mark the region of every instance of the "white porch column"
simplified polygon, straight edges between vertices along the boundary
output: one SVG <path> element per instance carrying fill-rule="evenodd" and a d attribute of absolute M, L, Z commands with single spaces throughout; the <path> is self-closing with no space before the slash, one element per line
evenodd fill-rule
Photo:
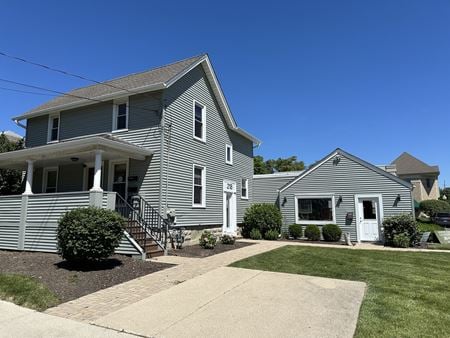
<path fill-rule="evenodd" d="M 101 192 L 104 190 L 101 188 L 102 168 L 102 155 L 103 151 L 101 150 L 96 150 L 95 155 L 95 163 L 94 174 L 93 187 L 89 190 L 92 191 L 96 191 Z"/>
<path fill-rule="evenodd" d="M 28 167 L 27 168 L 26 183 L 25 190 L 23 194 L 24 195 L 29 195 L 33 194 L 32 189 L 33 180 L 34 162 L 33 160 L 27 160 Z"/>

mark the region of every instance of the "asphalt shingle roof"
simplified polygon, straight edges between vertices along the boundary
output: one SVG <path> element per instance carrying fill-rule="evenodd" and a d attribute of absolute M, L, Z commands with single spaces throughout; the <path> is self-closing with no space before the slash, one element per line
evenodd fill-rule
<path fill-rule="evenodd" d="M 26 112 L 23 116 L 32 115 L 41 111 L 54 108 L 56 109 L 60 106 L 73 103 L 84 100 L 78 97 L 85 97 L 91 99 L 95 99 L 107 95 L 112 95 L 123 92 L 122 88 L 131 91 L 135 90 L 141 87 L 162 84 L 167 82 L 179 74 L 184 70 L 205 56 L 206 55 L 200 55 L 163 66 L 142 72 L 136 73 L 103 82 L 110 85 L 98 84 L 80 88 L 68 92 L 66 93 L 74 96 L 62 95 L 48 101 L 41 105 Z"/>
<path fill-rule="evenodd" d="M 418 159 L 407 152 L 404 152 L 391 163 L 396 165 L 397 173 L 398 175 L 415 174 L 439 174 L 439 167 L 435 165 L 431 166 Z"/>

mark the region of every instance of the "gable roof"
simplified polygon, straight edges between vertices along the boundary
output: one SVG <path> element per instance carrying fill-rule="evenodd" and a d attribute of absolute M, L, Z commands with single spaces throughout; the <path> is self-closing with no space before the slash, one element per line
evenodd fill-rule
<path fill-rule="evenodd" d="M 161 90 L 169 87 L 197 66 L 202 65 L 217 101 L 223 113 L 228 126 L 239 134 L 259 145 L 261 141 L 242 129 L 238 127 L 229 107 L 209 59 L 207 54 L 196 56 L 163 66 L 142 72 L 132 74 L 107 81 L 102 84 L 98 84 L 84 87 L 72 90 L 63 95 L 54 98 L 37 107 L 32 109 L 21 115 L 12 119 L 16 122 L 33 117 L 92 104 L 96 101 L 100 102 L 151 91 Z"/>
<path fill-rule="evenodd" d="M 404 152 L 391 163 L 396 165 L 397 174 L 401 175 L 410 174 L 439 174 L 439 167 L 435 165 L 431 166 L 418 159 L 407 152 Z"/>
<path fill-rule="evenodd" d="M 319 161 L 317 162 L 291 181 L 287 183 L 279 189 L 279 193 L 285 190 L 318 168 L 329 160 L 333 158 L 337 155 L 343 156 L 377 173 L 395 181 L 411 189 L 412 189 L 412 185 L 396 176 L 383 170 L 378 167 L 355 156 L 339 148 L 338 148 L 332 152 Z"/>

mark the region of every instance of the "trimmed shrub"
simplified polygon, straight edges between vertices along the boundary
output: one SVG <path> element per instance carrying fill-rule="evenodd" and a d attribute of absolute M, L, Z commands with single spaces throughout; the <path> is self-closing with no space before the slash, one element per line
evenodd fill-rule
<path fill-rule="evenodd" d="M 235 243 L 235 239 L 236 241 L 235 237 L 228 235 L 227 236 L 226 234 L 221 237 L 221 243 L 225 245 L 234 245 Z"/>
<path fill-rule="evenodd" d="M 262 238 L 262 236 L 260 230 L 256 228 L 253 228 L 250 232 L 249 237 L 254 240 L 261 240 Z"/>
<path fill-rule="evenodd" d="M 433 217 L 436 213 L 443 212 L 450 212 L 450 205 L 448 202 L 441 200 L 426 200 L 421 202 L 420 201 L 419 210 L 421 211 L 428 215 L 428 216 Z"/>
<path fill-rule="evenodd" d="M 242 230 L 242 235 L 245 237 L 250 237 L 250 232 L 255 228 L 259 230 L 263 236 L 268 230 L 275 230 L 279 233 L 281 229 L 282 220 L 282 216 L 280 211 L 275 205 L 271 204 L 255 204 L 250 207 L 246 209 L 244 217 L 244 224 Z"/>
<path fill-rule="evenodd" d="M 393 237 L 393 245 L 394 247 L 403 248 L 408 248 L 410 245 L 410 239 L 408 235 L 404 233 L 399 233 L 401 234 L 395 234 Z"/>
<path fill-rule="evenodd" d="M 325 241 L 332 242 L 336 242 L 340 240 L 341 239 L 342 231 L 338 225 L 334 224 L 327 224 L 322 227 L 322 235 Z"/>
<path fill-rule="evenodd" d="M 89 207 L 74 209 L 66 213 L 59 221 L 57 232 L 57 242 L 59 254 L 67 261 L 96 261 L 105 259 L 112 255 L 122 239 L 124 231 L 125 219 L 114 211 L 100 208 Z"/>
<path fill-rule="evenodd" d="M 320 239 L 320 230 L 318 226 L 316 225 L 307 225 L 304 232 L 305 236 L 308 240 L 315 241 L 319 241 Z"/>
<path fill-rule="evenodd" d="M 298 224 L 291 224 L 289 227 L 289 234 L 295 239 L 300 238 L 304 235 L 303 234 L 302 226 Z"/>
<path fill-rule="evenodd" d="M 264 239 L 269 240 L 278 240 L 279 236 L 279 233 L 275 230 L 268 230 L 264 235 Z"/>
<path fill-rule="evenodd" d="M 410 214 L 405 214 L 389 217 L 384 219 L 383 223 L 384 231 L 385 245 L 394 246 L 394 236 L 400 234 L 405 234 L 409 239 L 409 246 L 413 245 L 417 242 L 419 235 L 417 225 L 414 219 Z"/>
<path fill-rule="evenodd" d="M 216 245 L 217 239 L 210 231 L 205 230 L 201 235 L 199 240 L 199 244 L 202 248 L 207 249 L 214 249 L 215 245 Z"/>

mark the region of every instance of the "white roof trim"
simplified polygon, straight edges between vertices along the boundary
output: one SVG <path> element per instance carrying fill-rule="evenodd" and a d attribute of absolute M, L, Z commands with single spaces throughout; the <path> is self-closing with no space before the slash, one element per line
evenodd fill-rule
<path fill-rule="evenodd" d="M 70 103 L 51 108 L 43 109 L 30 114 L 21 115 L 12 118 L 13 121 L 18 122 L 24 119 L 52 113 L 84 106 L 88 104 L 97 104 L 93 100 L 112 100 L 126 96 L 134 95 L 146 92 L 164 89 L 169 87 L 200 64 L 204 67 L 204 69 L 220 107 L 224 113 L 225 120 L 226 120 L 229 127 L 237 133 L 250 140 L 256 145 L 260 145 L 261 141 L 249 133 L 238 127 L 233 117 L 230 109 L 226 100 L 208 56 L 206 55 L 182 71 L 165 83 L 159 83 L 140 87 L 127 91 L 123 90 L 115 93 L 92 97 L 91 100 L 85 99 L 81 99 L 75 102 Z"/>
<path fill-rule="evenodd" d="M 253 179 L 257 179 L 272 178 L 280 178 L 291 177 L 295 177 L 302 174 L 305 171 L 292 171 L 290 172 L 280 172 L 269 174 L 257 174 L 253 176 Z"/>

